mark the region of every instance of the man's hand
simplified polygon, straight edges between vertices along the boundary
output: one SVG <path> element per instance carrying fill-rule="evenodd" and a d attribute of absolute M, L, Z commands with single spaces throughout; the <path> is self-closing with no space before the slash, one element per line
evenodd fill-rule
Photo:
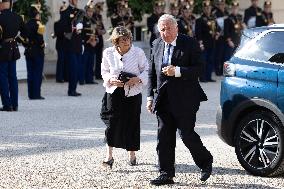
<path fill-rule="evenodd" d="M 153 114 L 153 106 L 152 108 L 153 104 L 153 100 L 147 100 L 147 104 L 146 107 L 148 111 L 148 112 Z"/>
<path fill-rule="evenodd" d="M 115 78 L 111 78 L 109 81 L 110 85 L 119 87 L 123 87 L 124 86 L 123 82 Z"/>
<path fill-rule="evenodd" d="M 138 77 L 131 77 L 133 78 L 128 78 L 129 80 L 130 81 L 126 82 L 126 86 L 127 85 L 131 87 L 139 83 L 141 83 L 141 79 Z"/>
<path fill-rule="evenodd" d="M 234 48 L 235 47 L 234 43 L 230 40 L 229 39 L 228 44 L 231 48 Z"/>
<path fill-rule="evenodd" d="M 175 76 L 175 66 L 171 65 L 170 66 L 164 67 L 162 70 L 163 73 L 167 76 Z"/>

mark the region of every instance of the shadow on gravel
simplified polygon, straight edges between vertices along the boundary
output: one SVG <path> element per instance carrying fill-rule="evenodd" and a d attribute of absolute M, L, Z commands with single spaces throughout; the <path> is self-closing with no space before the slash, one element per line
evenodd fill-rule
<path fill-rule="evenodd" d="M 245 188 L 254 189 L 279 189 L 281 188 L 272 187 L 260 184 L 243 184 L 245 183 L 239 184 L 233 184 L 223 183 L 219 182 L 221 183 L 217 183 L 203 184 L 190 185 L 187 187 L 202 188 L 208 188 L 225 189 L 247 189 Z"/>
<path fill-rule="evenodd" d="M 214 163 L 213 166 L 213 173 L 211 174 L 222 175 L 245 175 L 248 173 L 245 170 L 229 168 L 219 167 L 214 167 Z M 176 167 L 176 172 L 179 173 L 199 173 L 200 171 L 200 170 L 197 166 L 193 165 L 183 164 L 177 164 Z"/>

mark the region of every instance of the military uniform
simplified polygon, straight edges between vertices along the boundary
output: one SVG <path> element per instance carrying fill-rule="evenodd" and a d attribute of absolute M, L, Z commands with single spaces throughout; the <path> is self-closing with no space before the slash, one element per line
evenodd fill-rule
<path fill-rule="evenodd" d="M 82 64 L 82 34 L 81 32 L 83 24 L 82 25 L 83 18 L 82 14 L 83 16 L 82 10 L 80 10 L 72 5 L 69 5 L 67 9 L 62 12 L 62 26 L 64 29 L 64 44 L 67 54 L 68 58 L 69 78 L 68 92 L 68 96 L 80 96 L 81 94 L 76 91 L 78 81 L 78 77 L 80 64 Z"/>
<path fill-rule="evenodd" d="M 270 25 L 275 24 L 274 18 L 273 17 L 273 13 L 269 11 L 265 11 L 266 8 L 271 8 L 272 4 L 271 1 L 265 1 L 264 4 L 264 9 L 261 14 L 261 15 L 256 18 L 256 26 L 258 27 L 262 26 L 266 26 Z"/>
<path fill-rule="evenodd" d="M 62 22 L 62 13 L 67 7 L 65 3 L 60 7 L 60 19 L 54 23 L 54 36 L 52 37 L 56 38 L 56 45 L 55 45 L 57 53 L 57 57 L 56 74 L 56 82 L 61 83 L 65 82 L 63 81 L 68 81 L 69 74 L 68 73 L 68 57 L 64 43 L 65 39 L 64 34 L 64 26 Z"/>
<path fill-rule="evenodd" d="M 26 46 L 25 44 L 25 53 L 27 69 L 27 77 L 28 91 L 28 95 L 29 99 L 33 100 L 36 99 L 43 99 L 45 98 L 41 96 L 41 88 L 43 71 L 44 61 L 44 51 L 45 45 L 43 37 L 43 35 L 45 31 L 44 27 L 41 23 L 36 17 L 39 12 L 40 11 L 33 7 L 31 7 L 30 14 L 31 19 L 26 23 L 26 27 L 27 27 L 30 33 L 28 37 L 28 42 Z"/>
<path fill-rule="evenodd" d="M 95 55 L 96 53 L 95 60 L 95 75 L 96 79 L 102 79 L 101 72 L 101 66 L 102 56 L 104 45 L 103 35 L 106 33 L 102 18 L 102 16 L 99 11 L 103 10 L 101 9 L 100 8 L 100 4 L 96 4 L 95 7 L 95 12 L 93 15 L 94 20 L 95 18 L 96 23 L 97 35 L 98 41 L 95 47 Z"/>
<path fill-rule="evenodd" d="M 152 48 L 152 43 L 156 38 L 160 37 L 160 36 L 157 25 L 158 23 L 159 18 L 164 14 L 163 11 L 160 13 L 155 13 L 157 12 L 152 13 L 150 17 L 147 18 L 147 22 L 148 32 L 152 33 L 151 34 L 150 41 L 150 45 Z M 162 9 L 163 5 L 164 7 L 164 2 L 160 1 L 156 1 L 158 2 L 155 2 L 155 6 L 154 8 Z"/>
<path fill-rule="evenodd" d="M 18 107 L 18 84 L 16 70 L 16 60 L 20 59 L 20 54 L 17 43 L 15 39 L 19 31 L 23 33 L 27 32 L 22 18 L 8 8 L 0 11 L 0 25 L 2 32 L 0 43 L 0 84 L 1 98 L 3 106 L 2 111 L 17 111 Z M 2 0 L 3 3 L 5 0 Z"/>
<path fill-rule="evenodd" d="M 216 40 L 215 53 L 214 65 L 215 69 L 215 73 L 219 76 L 223 74 L 223 65 L 225 57 L 225 48 L 224 29 L 224 22 L 226 18 L 228 18 L 229 13 L 225 10 L 221 10 L 218 6 L 219 3 L 225 4 L 225 1 L 223 0 L 218 0 L 217 3 L 217 5 L 212 12 L 213 17 L 215 17 L 216 21 L 217 24 L 221 31 L 220 30 L 220 35 L 218 39 Z"/>
<path fill-rule="evenodd" d="M 225 61 L 229 60 L 233 54 L 233 53 L 240 43 L 241 33 L 243 29 L 242 22 L 243 18 L 241 14 L 235 14 L 237 15 L 231 14 L 230 14 L 228 18 L 225 20 L 224 29 L 224 35 L 226 44 L 225 49 Z M 234 45 L 234 47 L 229 46 L 229 41 L 232 41 Z"/>
<path fill-rule="evenodd" d="M 178 21 L 177 20 L 178 24 L 179 33 L 181 33 L 187 35 L 191 37 L 194 37 L 195 35 L 195 30 L 196 20 L 195 16 L 191 14 L 192 15 L 188 15 L 190 16 L 185 15 L 184 11 L 192 11 L 191 7 L 189 5 L 185 6 L 181 9 L 181 11 L 182 13 Z M 189 14 L 188 12 L 187 14 Z"/>
<path fill-rule="evenodd" d="M 251 28 L 256 26 L 256 18 L 260 16 L 261 16 L 262 10 L 260 7 L 256 7 L 250 6 L 249 8 L 245 10 L 244 17 L 244 22 L 248 28 Z"/>
<path fill-rule="evenodd" d="M 84 47 L 83 58 L 84 72 L 83 76 L 79 77 L 79 81 L 88 84 L 98 84 L 94 81 L 93 77 L 94 77 L 95 49 L 96 51 L 95 47 L 97 42 L 96 31 L 96 22 L 94 18 L 92 17 L 85 16 L 83 22 L 84 29 L 83 32 L 83 41 Z"/>
<path fill-rule="evenodd" d="M 215 51 L 214 53 L 215 44 L 216 40 L 215 39 L 218 34 L 219 34 L 220 30 L 220 29 L 217 24 L 215 18 L 211 15 L 206 15 L 204 12 L 199 19 L 196 20 L 196 37 L 197 39 L 204 48 L 203 52 L 202 53 L 203 58 L 206 64 L 205 67 L 205 71 L 203 75 L 200 79 L 201 82 L 209 82 L 214 81 L 211 77 L 214 65 L 214 61 Z M 203 6 L 207 7 L 211 6 L 209 1 L 204 1 Z"/>

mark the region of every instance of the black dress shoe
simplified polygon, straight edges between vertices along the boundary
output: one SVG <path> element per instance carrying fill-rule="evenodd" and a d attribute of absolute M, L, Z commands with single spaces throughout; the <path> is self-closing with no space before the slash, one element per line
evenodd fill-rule
<path fill-rule="evenodd" d="M 16 107 L 12 107 L 13 111 L 18 111 L 18 106 L 14 106 Z"/>
<path fill-rule="evenodd" d="M 133 159 L 129 161 L 129 165 L 132 166 L 136 166 L 137 164 L 137 162 L 136 157 L 134 158 Z"/>
<path fill-rule="evenodd" d="M 64 80 L 56 80 L 57 83 L 64 83 Z"/>
<path fill-rule="evenodd" d="M 174 182 L 172 178 L 167 176 L 168 175 L 161 174 L 163 175 L 161 175 L 155 179 L 150 181 L 151 184 L 154 185 L 159 186 L 161 185 L 174 184 Z"/>
<path fill-rule="evenodd" d="M 98 83 L 94 81 L 89 81 L 91 82 L 86 82 L 86 84 L 98 84 Z"/>
<path fill-rule="evenodd" d="M 2 106 L 4 107 L 0 108 L 0 111 L 5 111 L 9 112 L 13 111 L 13 108 L 10 106 Z"/>
<path fill-rule="evenodd" d="M 39 97 L 31 97 L 28 99 L 33 100 L 44 100 L 45 98 L 41 96 Z"/>
<path fill-rule="evenodd" d="M 216 82 L 216 80 L 210 79 L 208 80 L 206 81 L 208 82 Z"/>
<path fill-rule="evenodd" d="M 73 93 L 68 93 L 68 96 L 75 96 L 73 97 L 81 96 L 81 93 L 75 92 L 71 92 Z"/>
<path fill-rule="evenodd" d="M 112 169 L 113 163 L 114 163 L 114 159 L 112 157 L 111 159 L 107 161 L 103 161 L 103 166 L 108 167 Z"/>
<path fill-rule="evenodd" d="M 86 83 L 82 81 L 78 83 L 80 84 L 78 85 L 84 85 Z"/>
<path fill-rule="evenodd" d="M 211 176 L 212 172 L 212 162 L 214 161 L 211 161 L 206 167 L 201 170 L 201 175 L 200 180 L 204 182 L 205 181 Z"/>

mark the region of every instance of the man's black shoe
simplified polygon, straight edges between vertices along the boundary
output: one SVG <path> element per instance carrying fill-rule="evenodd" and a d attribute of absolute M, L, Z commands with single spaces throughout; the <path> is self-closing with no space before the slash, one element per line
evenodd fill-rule
<path fill-rule="evenodd" d="M 64 80 L 56 80 L 57 83 L 64 83 Z"/>
<path fill-rule="evenodd" d="M 161 175 L 155 179 L 150 181 L 151 184 L 154 185 L 159 186 L 161 185 L 174 184 L 174 182 L 172 178 L 173 177 L 169 177 L 166 175 Z"/>
<path fill-rule="evenodd" d="M 206 81 L 208 82 L 216 82 L 216 80 L 210 79 L 208 80 Z"/>
<path fill-rule="evenodd" d="M 86 84 L 98 84 L 98 83 L 94 81 L 89 81 L 91 82 L 86 82 Z"/>
<path fill-rule="evenodd" d="M 212 172 L 212 162 L 214 161 L 211 161 L 206 167 L 201 170 L 201 175 L 200 180 L 204 182 L 205 181 L 211 176 Z"/>
<path fill-rule="evenodd" d="M 68 96 L 75 96 L 73 97 L 81 96 L 81 93 L 75 92 L 71 92 L 73 93 L 68 93 Z"/>
<path fill-rule="evenodd" d="M 9 106 L 2 106 L 4 107 L 0 108 L 0 111 L 5 111 L 9 112 L 13 111 L 13 108 Z"/>
<path fill-rule="evenodd" d="M 30 100 L 44 100 L 45 98 L 41 96 L 39 97 L 30 97 Z"/>
<path fill-rule="evenodd" d="M 18 106 L 14 106 L 16 107 L 12 107 L 13 112 L 14 111 L 18 111 Z"/>

